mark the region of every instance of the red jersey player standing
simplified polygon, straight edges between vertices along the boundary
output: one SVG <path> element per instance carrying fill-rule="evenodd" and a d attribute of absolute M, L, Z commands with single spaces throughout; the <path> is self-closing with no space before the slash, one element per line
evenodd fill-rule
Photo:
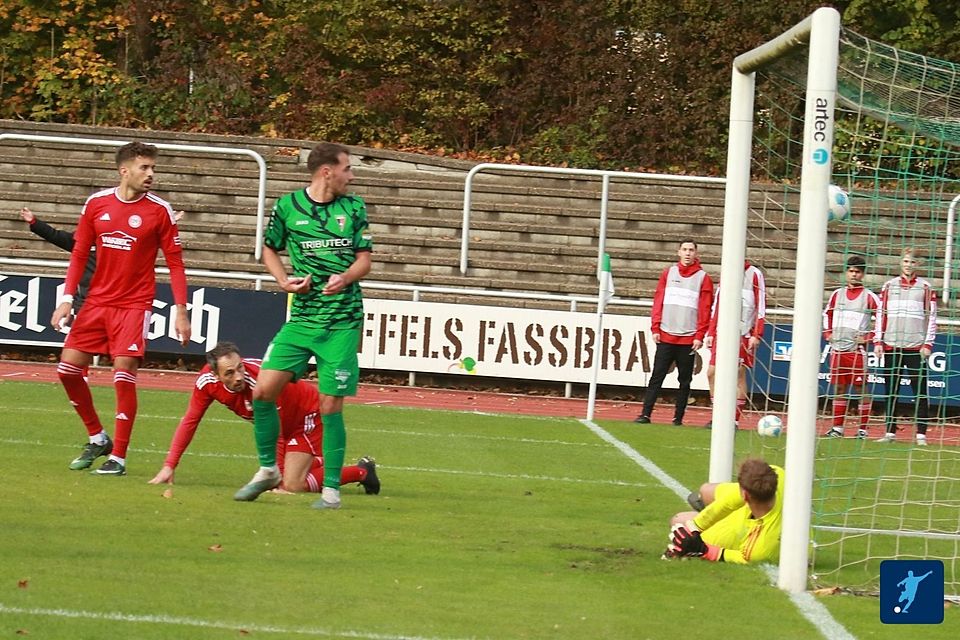
<path fill-rule="evenodd" d="M 741 285 L 741 308 L 740 327 L 741 341 L 740 345 L 735 420 L 735 428 L 737 428 L 747 403 L 748 392 L 747 377 L 747 370 L 753 368 L 757 349 L 764 334 L 766 307 L 766 292 L 765 279 L 762 272 L 748 261 L 744 261 L 744 275 Z M 710 349 L 710 360 L 707 370 L 708 385 L 712 404 L 714 396 L 714 387 L 717 347 L 715 343 L 718 325 L 719 297 L 719 283 L 715 289 L 710 325 L 704 345 Z M 712 428 L 712 418 L 704 427 Z"/>
<path fill-rule="evenodd" d="M 175 470 L 184 452 L 191 442 L 199 424 L 211 404 L 217 401 L 245 420 L 253 421 L 252 399 L 260 369 L 260 361 L 242 358 L 236 344 L 221 341 L 206 356 L 207 363 L 201 370 L 192 393 L 188 407 L 175 432 L 163 467 L 149 483 L 154 484 L 173 484 Z M 284 489 L 293 492 L 321 492 L 323 484 L 322 443 L 323 426 L 318 415 L 320 404 L 318 388 L 308 380 L 300 380 L 285 386 L 277 401 L 282 429 L 277 444 L 277 455 Z M 379 494 L 380 484 L 373 458 L 362 457 L 356 466 L 344 466 L 341 471 L 341 484 L 360 483 L 368 494 Z"/>
<path fill-rule="evenodd" d="M 832 426 L 823 436 L 828 437 L 843 437 L 845 419 L 849 400 L 858 400 L 858 438 L 866 438 L 872 400 L 864 393 L 868 376 L 866 368 L 867 357 L 866 346 L 879 341 L 878 312 L 880 301 L 877 295 L 863 286 L 865 271 L 865 260 L 860 256 L 854 255 L 847 260 L 846 285 L 833 291 L 823 313 L 823 335 L 830 345 L 830 382 L 833 389 L 832 412 Z"/>
<path fill-rule="evenodd" d="M 80 216 L 62 298 L 51 319 L 53 327 L 60 330 L 72 316 L 73 299 L 92 245 L 96 247 L 97 263 L 84 306 L 70 326 L 58 367 L 58 374 L 68 398 L 87 429 L 89 442 L 69 467 L 74 470 L 86 469 L 100 456 L 110 456 L 93 474 L 118 476 L 125 475 L 126 454 L 137 409 L 136 374 L 145 351 L 155 287 L 155 263 L 158 251 L 162 251 L 168 267 L 176 310 L 175 330 L 183 345 L 189 342 L 191 327 L 186 309 L 187 287 L 181 245 L 173 210 L 167 202 L 151 193 L 157 153 L 157 147 L 134 141 L 119 148 L 115 156 L 121 181 L 117 187 L 95 193 L 87 199 Z M 113 360 L 116 403 L 114 440 L 107 435 L 95 410 L 91 394 L 83 373 L 95 354 L 109 354 Z"/>

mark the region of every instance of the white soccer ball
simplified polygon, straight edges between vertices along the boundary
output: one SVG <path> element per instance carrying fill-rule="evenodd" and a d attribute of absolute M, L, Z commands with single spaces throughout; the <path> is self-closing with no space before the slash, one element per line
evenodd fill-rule
<path fill-rule="evenodd" d="M 757 432 L 760 436 L 771 437 L 779 437 L 783 429 L 783 422 L 778 415 L 764 415 L 757 423 Z"/>
<path fill-rule="evenodd" d="M 851 211 L 850 198 L 848 193 L 836 185 L 831 184 L 828 188 L 828 222 L 834 222 L 845 221 L 850 217 Z"/>

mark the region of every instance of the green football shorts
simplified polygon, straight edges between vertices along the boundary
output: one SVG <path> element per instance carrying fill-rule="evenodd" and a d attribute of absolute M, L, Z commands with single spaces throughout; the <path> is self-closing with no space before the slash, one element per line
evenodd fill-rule
<path fill-rule="evenodd" d="M 319 392 L 331 396 L 356 396 L 359 373 L 358 352 L 361 329 L 323 329 L 300 323 L 287 323 L 278 332 L 264 354 L 262 365 L 263 369 L 293 372 L 295 381 L 305 374 L 311 355 L 316 357 Z"/>

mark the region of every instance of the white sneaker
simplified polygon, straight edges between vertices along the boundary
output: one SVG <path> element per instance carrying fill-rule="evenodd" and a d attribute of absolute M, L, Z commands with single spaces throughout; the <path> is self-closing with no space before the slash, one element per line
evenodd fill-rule
<path fill-rule="evenodd" d="M 917 434 L 916 437 L 916 445 L 919 446 L 927 446 L 927 440 L 925 434 Z"/>
<path fill-rule="evenodd" d="M 893 442 L 895 438 L 895 434 L 889 432 L 884 434 L 881 438 L 877 439 L 876 442 L 881 443 L 886 443 Z"/>
<path fill-rule="evenodd" d="M 843 438 L 843 429 L 839 427 L 831 427 L 828 431 L 823 434 L 822 437 L 827 438 Z"/>

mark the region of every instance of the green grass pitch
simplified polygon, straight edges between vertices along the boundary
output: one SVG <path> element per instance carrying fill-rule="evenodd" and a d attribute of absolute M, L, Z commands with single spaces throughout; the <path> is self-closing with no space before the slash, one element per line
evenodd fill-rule
<path fill-rule="evenodd" d="M 0 386 L 0 443 L 3 490 L 0 494 L 0 637 L 67 638 L 404 638 L 621 638 L 724 637 L 813 638 L 818 633 L 760 568 L 659 559 L 666 542 L 668 517 L 685 503 L 627 457 L 576 420 L 418 410 L 347 404 L 348 460 L 369 454 L 379 460 L 383 489 L 380 496 L 367 496 L 356 486 L 346 487 L 340 512 L 310 510 L 313 495 L 265 495 L 252 504 L 230 499 L 256 468 L 251 427 L 221 407 L 213 406 L 177 472 L 172 498 L 147 482 L 161 466 L 173 430 L 187 402 L 187 394 L 142 390 L 126 478 L 101 478 L 66 468 L 85 441 L 82 427 L 56 384 L 1 381 Z M 698 485 L 706 474 L 710 433 L 706 430 L 602 421 L 601 426 L 690 488 Z M 839 595 L 819 600 L 857 638 L 903 638 L 903 628 L 880 625 L 877 599 Z M 921 629 L 924 638 L 954 638 L 960 618 L 952 607 L 943 625 Z M 94 388 L 98 408 L 105 419 L 114 407 L 111 388 Z M 757 446 L 753 434 L 738 435 L 741 454 Z"/>

